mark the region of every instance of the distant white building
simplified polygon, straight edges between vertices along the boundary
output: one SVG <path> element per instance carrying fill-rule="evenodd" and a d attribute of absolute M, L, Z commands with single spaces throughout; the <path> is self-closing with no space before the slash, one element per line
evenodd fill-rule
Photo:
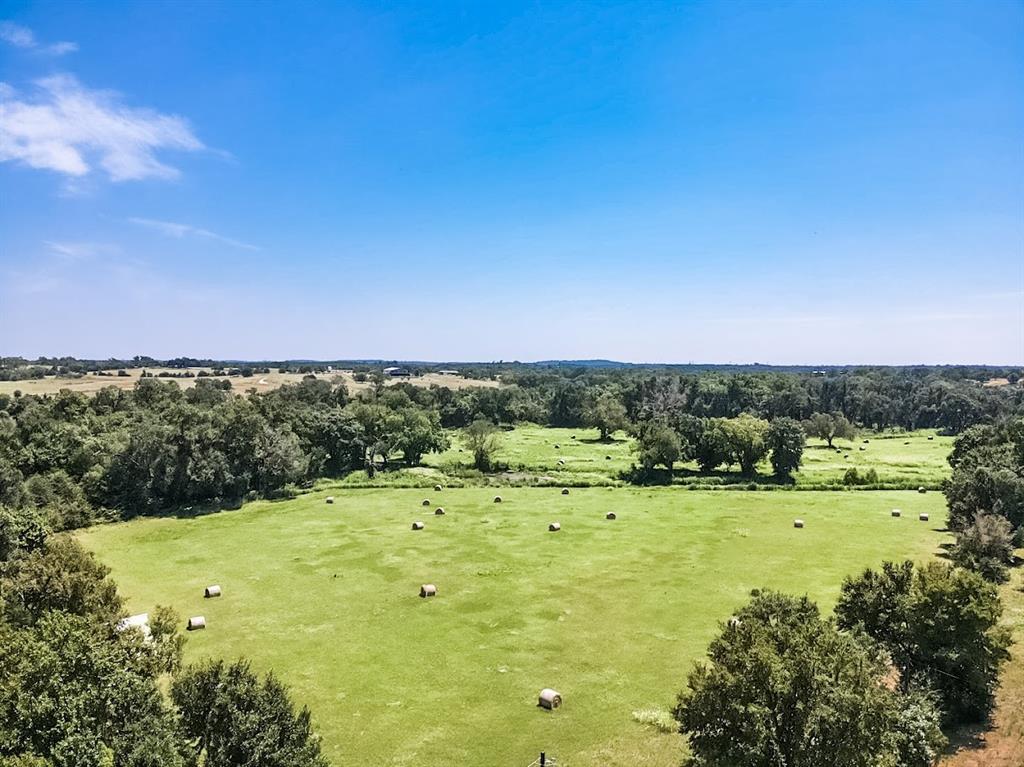
<path fill-rule="evenodd" d="M 383 368 L 383 373 L 388 376 L 395 377 L 408 377 L 412 374 L 406 369 L 401 367 L 394 366 L 390 367 Z"/>
<path fill-rule="evenodd" d="M 449 369 L 444 370 L 439 370 L 437 374 L 448 376 L 456 376 L 460 375 L 460 371 Z"/>

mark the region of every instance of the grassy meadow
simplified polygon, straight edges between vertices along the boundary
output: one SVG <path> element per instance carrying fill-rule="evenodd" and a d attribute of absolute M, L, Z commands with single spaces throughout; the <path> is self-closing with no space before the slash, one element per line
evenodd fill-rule
<path fill-rule="evenodd" d="M 626 764 L 676 767 L 684 753 L 683 739 L 635 722 L 633 710 L 668 707 L 719 626 L 756 586 L 808 594 L 827 610 L 834 604 L 843 577 L 887 559 L 932 557 L 947 540 L 943 495 L 905 491 L 792 493 L 688 491 L 678 488 L 585 488 L 562 495 L 556 488 L 502 487 L 503 504 L 493 504 L 494 489 L 345 489 L 334 485 L 287 501 L 249 503 L 243 509 L 192 518 L 148 519 L 95 527 L 79 536 L 111 569 L 133 612 L 168 603 L 184 616 L 205 614 L 209 629 L 189 635 L 186 658 L 248 656 L 261 671 L 273 669 L 312 710 L 328 755 L 336 765 L 528 765 L 543 749 L 567 766 Z M 549 446 L 526 430 L 505 449 L 537 469 L 549 466 Z M 590 445 L 579 431 L 574 445 L 561 453 L 588 467 L 587 456 L 617 450 L 611 463 L 629 461 L 627 445 Z M 554 713 L 536 707 L 537 692 L 546 685 L 560 690 L 566 703 Z M 223 597 L 204 601 L 203 586 L 222 584 Z M 422 583 L 437 584 L 437 598 L 418 598 Z M 890 452 L 895 467 L 904 448 L 900 442 Z M 422 532 L 409 529 L 417 518 L 427 524 Z M 551 521 L 561 522 L 561 532 L 547 532 Z M 805 519 L 805 529 L 793 529 L 795 517 Z M 924 510 L 932 521 L 917 521 Z"/>
<path fill-rule="evenodd" d="M 496 459 L 510 469 L 503 479 L 510 484 L 562 484 L 579 486 L 621 484 L 623 475 L 636 460 L 632 439 L 620 431 L 611 441 L 601 442 L 595 430 L 554 428 L 521 425 L 502 434 L 502 445 Z M 949 472 L 947 459 L 954 437 L 939 436 L 933 429 L 905 433 L 866 433 L 853 440 L 835 440 L 833 449 L 829 449 L 823 440 L 810 439 L 804 452 L 802 469 L 794 477 L 797 488 L 810 488 L 840 485 L 845 472 L 851 467 L 863 472 L 873 468 L 878 474 L 880 483 L 906 488 L 924 486 L 936 490 Z M 417 469 L 404 477 L 428 486 L 436 479 L 457 479 L 471 469 L 472 458 L 464 449 L 457 434 L 453 434 L 452 447 L 444 453 L 428 455 L 424 459 L 427 469 Z M 695 463 L 683 463 L 677 467 L 675 483 L 705 486 L 748 483 L 750 479 L 740 475 L 738 468 L 701 476 Z M 770 481 L 772 471 L 769 461 L 759 464 L 757 482 Z M 365 474 L 357 473 L 349 481 L 366 483 Z M 379 480 L 383 483 L 390 479 L 385 475 Z"/>

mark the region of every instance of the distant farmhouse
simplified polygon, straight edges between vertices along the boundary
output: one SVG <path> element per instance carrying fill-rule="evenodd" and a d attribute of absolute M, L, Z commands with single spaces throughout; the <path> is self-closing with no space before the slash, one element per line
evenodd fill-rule
<path fill-rule="evenodd" d="M 384 367 L 383 372 L 386 376 L 395 377 L 410 377 L 411 373 L 406 369 L 402 367 L 393 366 L 391 367 Z"/>
<path fill-rule="evenodd" d="M 436 372 L 440 375 L 449 376 L 459 376 L 461 371 L 450 369 L 443 369 Z"/>

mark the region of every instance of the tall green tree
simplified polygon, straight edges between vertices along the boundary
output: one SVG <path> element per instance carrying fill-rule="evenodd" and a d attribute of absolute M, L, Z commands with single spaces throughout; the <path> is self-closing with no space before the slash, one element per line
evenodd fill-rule
<path fill-rule="evenodd" d="M 774 474 L 779 477 L 788 478 L 800 467 L 806 440 L 803 428 L 799 422 L 792 418 L 780 417 L 772 421 L 766 435 L 766 446 L 770 453 L 770 459 Z"/>
<path fill-rule="evenodd" d="M 329 767 L 321 753 L 319 739 L 312 730 L 310 713 L 305 707 L 296 712 L 284 686 L 271 674 L 261 679 L 251 669 L 247 661 L 238 661 L 230 665 L 217 661 L 189 667 L 176 677 L 172 686 L 172 697 L 178 709 L 183 729 L 194 745 L 195 754 L 202 758 L 203 767 Z"/>
<path fill-rule="evenodd" d="M 825 440 L 829 448 L 832 448 L 834 439 L 853 439 L 857 432 L 852 424 L 843 413 L 833 412 L 835 413 L 813 413 L 805 424 L 805 429 L 808 436 L 820 438 Z"/>
<path fill-rule="evenodd" d="M 816 606 L 805 597 L 797 598 L 773 592 L 756 592 L 749 604 L 739 611 L 709 646 L 707 662 L 694 668 L 674 710 L 682 732 L 687 735 L 698 767 L 819 767 L 824 764 L 845 767 L 874 767 L 899 764 L 905 767 L 930 767 L 944 744 L 934 709 L 929 710 L 927 700 L 906 700 L 882 683 L 888 670 L 882 656 L 862 638 L 838 632 L 833 623 L 822 619 Z"/>
<path fill-rule="evenodd" d="M 975 573 L 936 561 L 916 569 L 910 561 L 901 564 L 885 563 L 880 571 L 867 570 L 861 576 L 845 580 L 836 610 L 838 625 L 843 628 L 863 631 L 886 648 L 900 674 L 902 689 L 930 688 L 936 691 L 948 721 L 954 724 L 984 720 L 992 709 L 1000 668 L 1009 656 L 1010 635 L 1008 629 L 1000 624 L 1002 606 L 996 589 Z"/>

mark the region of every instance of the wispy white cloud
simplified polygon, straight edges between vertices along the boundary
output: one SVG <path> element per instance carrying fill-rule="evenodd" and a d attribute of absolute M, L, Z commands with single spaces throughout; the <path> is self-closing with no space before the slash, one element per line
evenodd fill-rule
<path fill-rule="evenodd" d="M 117 93 L 87 89 L 71 75 L 58 75 L 37 81 L 38 92 L 33 100 L 20 97 L 10 86 L 6 86 L 4 99 L 0 104 L 0 161 L 13 161 L 35 168 L 54 171 L 72 178 L 86 177 L 98 165 L 110 179 L 116 182 L 149 178 L 176 178 L 179 174 L 178 170 L 159 161 L 154 153 L 161 149 L 199 151 L 205 147 L 194 134 L 187 120 L 176 115 L 165 115 L 150 109 L 123 106 Z"/>
<path fill-rule="evenodd" d="M 46 45 L 40 43 L 36 38 L 33 32 L 29 29 L 9 21 L 1 21 L 0 26 L 0 39 L 8 44 L 18 48 L 35 52 L 58 56 L 64 55 L 78 50 L 78 45 L 72 42 L 64 41 Z"/>
<path fill-rule="evenodd" d="M 257 246 L 221 235 L 209 230 L 185 224 L 137 217 L 127 219 L 131 223 L 149 228 L 167 236 L 180 239 L 188 236 L 211 240 L 232 246 L 237 248 L 256 251 L 261 249 Z"/>
<path fill-rule="evenodd" d="M 66 259 L 76 260 L 90 258 L 97 255 L 107 253 L 115 253 L 120 250 L 115 246 L 105 243 L 83 242 L 65 242 L 43 241 L 53 253 Z"/>

